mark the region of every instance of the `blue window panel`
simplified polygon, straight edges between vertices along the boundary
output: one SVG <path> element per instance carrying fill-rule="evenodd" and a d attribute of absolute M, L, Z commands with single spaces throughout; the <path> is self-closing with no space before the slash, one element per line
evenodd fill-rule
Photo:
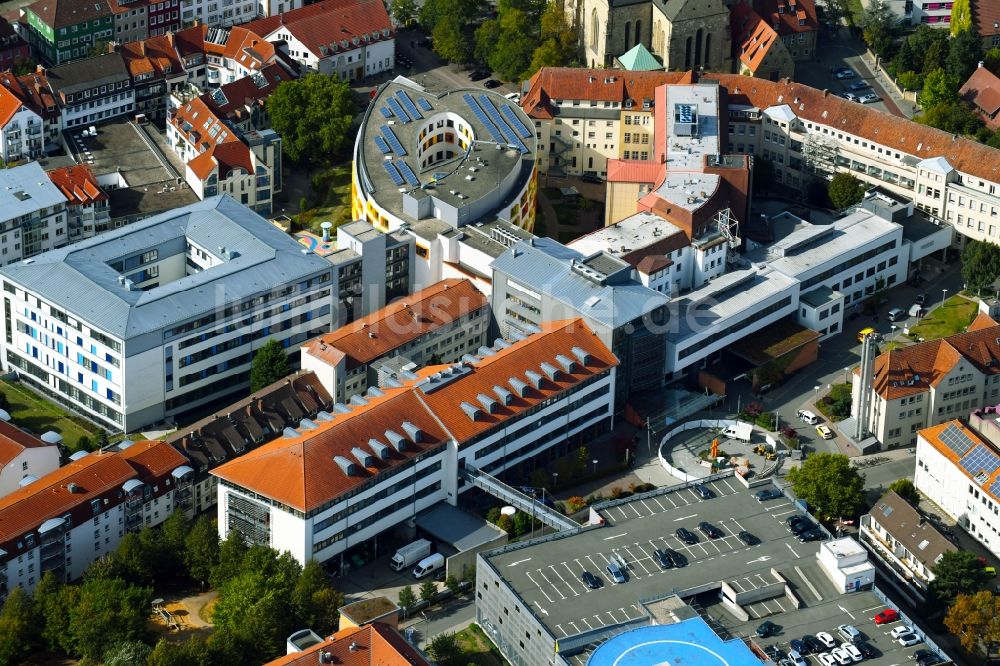
<path fill-rule="evenodd" d="M 59 373 L 63 373 L 64 371 L 64 364 L 60 361 L 58 362 L 57 363 L 57 368 Z"/>
<path fill-rule="evenodd" d="M 98 390 L 98 385 L 96 380 L 91 380 L 91 387 L 92 391 L 96 393 Z"/>
<path fill-rule="evenodd" d="M 113 391 L 109 388 L 107 389 L 106 390 L 106 398 L 112 401 L 113 397 Z"/>

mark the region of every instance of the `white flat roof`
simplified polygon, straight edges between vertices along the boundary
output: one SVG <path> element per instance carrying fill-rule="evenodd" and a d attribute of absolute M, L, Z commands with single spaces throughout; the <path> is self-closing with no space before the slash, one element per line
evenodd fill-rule
<path fill-rule="evenodd" d="M 719 154 L 719 102 L 717 86 L 696 84 L 688 85 L 670 85 L 667 91 L 666 123 L 667 127 L 667 171 L 689 169 L 701 169 L 706 155 Z M 685 136 L 675 116 L 678 107 L 686 107 L 697 114 L 697 132 L 691 136 Z"/>
<path fill-rule="evenodd" d="M 656 214 L 649 212 L 639 212 L 623 219 L 617 223 L 603 228 L 581 237 L 569 243 L 568 246 L 587 255 L 602 251 L 618 256 L 641 249 L 677 234 L 685 234 L 680 228 Z"/>

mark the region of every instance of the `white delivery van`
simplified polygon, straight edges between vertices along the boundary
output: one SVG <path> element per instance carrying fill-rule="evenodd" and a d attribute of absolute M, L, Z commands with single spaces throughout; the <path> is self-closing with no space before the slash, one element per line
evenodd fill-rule
<path fill-rule="evenodd" d="M 749 443 L 752 435 L 752 425 L 747 423 L 737 422 L 733 425 L 727 426 L 722 433 L 723 437 Z"/>
<path fill-rule="evenodd" d="M 420 579 L 436 571 L 444 568 L 445 564 L 445 559 L 443 555 L 439 553 L 435 553 L 421 560 L 413 570 L 412 574 L 415 579 Z"/>
<path fill-rule="evenodd" d="M 431 554 L 431 542 L 425 539 L 420 539 L 398 549 L 390 561 L 391 568 L 396 571 L 401 571 L 425 558 Z"/>

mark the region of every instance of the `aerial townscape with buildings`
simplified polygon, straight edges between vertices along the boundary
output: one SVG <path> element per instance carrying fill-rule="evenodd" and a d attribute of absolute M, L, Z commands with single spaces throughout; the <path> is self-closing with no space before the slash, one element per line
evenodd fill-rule
<path fill-rule="evenodd" d="M 0 664 L 144 666 L 657 666 L 1000 665 L 1000 0 L 8 0 L 0 11 Z"/>

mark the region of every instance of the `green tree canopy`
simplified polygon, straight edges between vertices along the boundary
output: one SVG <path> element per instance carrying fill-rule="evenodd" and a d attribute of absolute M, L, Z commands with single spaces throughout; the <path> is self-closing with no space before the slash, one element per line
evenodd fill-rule
<path fill-rule="evenodd" d="M 222 585 L 215 607 L 212 620 L 217 629 L 227 633 L 248 652 L 258 655 L 258 661 L 272 659 L 277 656 L 281 644 L 286 636 L 296 628 L 287 592 L 280 581 L 271 580 L 264 572 L 247 569 Z"/>
<path fill-rule="evenodd" d="M 343 596 L 331 586 L 328 578 L 321 564 L 315 560 L 310 560 L 303 569 L 291 593 L 291 599 L 295 616 L 301 626 L 308 626 L 321 635 L 327 635 L 336 628 L 338 620 L 338 611 L 343 602 Z"/>
<path fill-rule="evenodd" d="M 957 98 L 957 92 L 960 84 L 942 68 L 937 68 L 925 74 L 923 89 L 920 96 L 920 103 L 926 110 L 940 103 L 947 103 L 954 102 Z"/>
<path fill-rule="evenodd" d="M 970 0 L 954 0 L 952 7 L 950 22 L 950 27 L 951 35 L 955 36 L 964 31 L 972 29 L 972 14 L 970 4 Z"/>
<path fill-rule="evenodd" d="M 983 57 L 983 49 L 982 40 L 973 28 L 967 28 L 957 33 L 950 41 L 947 59 L 947 71 L 951 77 L 959 82 L 964 83 L 976 68 Z"/>
<path fill-rule="evenodd" d="M 993 283 L 1000 275 L 1000 247 L 992 243 L 972 240 L 968 240 L 961 254 L 962 276 L 969 289 L 979 293 Z"/>
<path fill-rule="evenodd" d="M 965 649 L 974 654 L 989 654 L 989 646 L 1000 643 L 1000 597 L 988 591 L 982 591 L 974 594 L 959 594 L 945 615 L 944 625 L 953 635 L 957 636 Z"/>
<path fill-rule="evenodd" d="M 865 185 L 860 180 L 850 173 L 837 173 L 830 182 L 828 188 L 828 196 L 835 209 L 843 209 L 856 204 L 862 200 L 865 192 Z"/>
<path fill-rule="evenodd" d="M 34 596 L 37 612 L 41 615 L 43 628 L 41 632 L 44 643 L 49 649 L 70 654 L 74 652 L 73 638 L 70 629 L 71 618 L 70 611 L 77 604 L 80 594 L 80 586 L 68 586 L 57 580 L 52 572 L 45 572 L 34 591 Z"/>
<path fill-rule="evenodd" d="M 431 580 L 426 580 L 419 586 L 419 593 L 421 601 L 427 602 L 429 603 L 433 601 L 437 591 L 437 585 Z"/>
<path fill-rule="evenodd" d="M 864 502 L 863 479 L 844 454 L 816 453 L 807 458 L 801 466 L 792 468 L 787 476 L 796 495 L 814 508 L 816 513 L 827 518 L 840 517 L 853 517 L 859 512 Z"/>
<path fill-rule="evenodd" d="M 33 598 L 18 585 L 7 594 L 0 617 L 0 664 L 11 664 L 20 663 L 31 652 L 37 641 L 41 620 L 35 606 Z"/>
<path fill-rule="evenodd" d="M 111 646 L 107 651 L 104 656 L 103 666 L 146 666 L 152 649 L 149 645 L 139 640 L 134 640 L 118 643 Z"/>
<path fill-rule="evenodd" d="M 402 26 L 407 26 L 417 19 L 418 11 L 415 0 L 392 0 L 389 4 L 389 12 L 396 24 Z"/>
<path fill-rule="evenodd" d="M 434 52 L 444 59 L 452 62 L 461 63 L 467 62 L 473 54 L 475 18 L 480 9 L 475 0 L 426 0 L 420 12 L 420 21 L 425 30 L 432 35 Z"/>
<path fill-rule="evenodd" d="M 204 585 L 209 581 L 212 571 L 219 561 L 220 546 L 216 522 L 213 518 L 205 516 L 195 521 L 185 538 L 184 543 L 183 559 L 189 575 L 194 580 Z"/>
<path fill-rule="evenodd" d="M 914 118 L 918 122 L 954 134 L 962 136 L 977 137 L 984 127 L 983 121 L 970 104 L 960 100 L 954 100 L 949 102 L 941 102 L 929 108 L 922 114 Z"/>
<path fill-rule="evenodd" d="M 432 638 L 428 644 L 427 649 L 428 653 L 434 658 L 436 662 L 442 666 L 465 666 L 464 656 L 456 637 L 453 633 L 442 633 Z"/>
<path fill-rule="evenodd" d="M 993 47 L 984 54 L 984 66 L 988 68 L 993 74 L 1000 76 L 1000 47 Z"/>
<path fill-rule="evenodd" d="M 983 589 L 989 577 L 975 554 L 968 551 L 952 551 L 944 553 L 932 568 L 934 578 L 930 583 L 928 588 L 931 598 L 937 602 L 947 606 L 959 595 L 973 594 Z"/>
<path fill-rule="evenodd" d="M 266 108 L 272 126 L 281 137 L 284 153 L 294 162 L 315 165 L 328 163 L 353 137 L 349 132 L 355 110 L 353 94 L 348 83 L 335 77 L 313 73 L 299 79 L 282 82 L 266 100 Z"/>
<path fill-rule="evenodd" d="M 896 493 L 914 507 L 918 505 L 920 500 L 919 494 L 913 482 L 909 479 L 904 477 L 896 480 L 887 489 Z"/>
<path fill-rule="evenodd" d="M 250 388 L 253 393 L 287 376 L 291 371 L 287 354 L 279 342 L 274 339 L 270 339 L 259 349 L 255 352 L 252 363 L 250 377 Z"/>
<path fill-rule="evenodd" d="M 864 41 L 872 51 L 879 55 L 884 55 L 891 45 L 894 37 L 899 28 L 899 22 L 889 5 L 883 0 L 872 0 L 863 11 L 859 22 L 863 32 Z"/>
<path fill-rule="evenodd" d="M 144 635 L 146 623 L 153 597 L 151 588 L 130 585 L 121 579 L 87 579 L 79 587 L 79 597 L 69 609 L 69 633 L 72 639 L 73 653 L 92 660 L 99 660 L 112 645 L 123 642 L 141 640 Z"/>
<path fill-rule="evenodd" d="M 404 610 L 404 611 L 412 607 L 417 601 L 416 596 L 411 586 L 407 585 L 400 590 L 398 597 L 398 603 Z"/>

